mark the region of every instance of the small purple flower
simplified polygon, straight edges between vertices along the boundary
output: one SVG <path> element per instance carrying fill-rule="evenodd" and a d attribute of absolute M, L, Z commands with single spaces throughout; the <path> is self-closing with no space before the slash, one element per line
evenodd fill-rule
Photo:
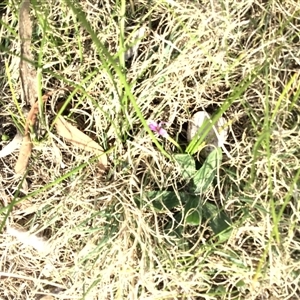
<path fill-rule="evenodd" d="M 166 122 L 157 122 L 152 120 L 148 122 L 148 125 L 150 129 L 154 132 L 155 132 L 159 135 L 165 138 L 169 137 L 167 132 L 163 127 L 164 124 L 166 124 Z"/>

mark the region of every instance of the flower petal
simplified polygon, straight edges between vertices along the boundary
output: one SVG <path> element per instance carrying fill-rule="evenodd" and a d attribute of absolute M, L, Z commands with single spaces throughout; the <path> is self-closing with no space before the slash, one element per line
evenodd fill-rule
<path fill-rule="evenodd" d="M 158 133 L 160 135 L 165 138 L 169 136 L 168 135 L 167 131 L 163 128 L 159 128 Z"/>
<path fill-rule="evenodd" d="M 157 132 L 159 126 L 158 123 L 152 120 L 151 119 L 148 123 L 149 128 L 153 131 Z"/>

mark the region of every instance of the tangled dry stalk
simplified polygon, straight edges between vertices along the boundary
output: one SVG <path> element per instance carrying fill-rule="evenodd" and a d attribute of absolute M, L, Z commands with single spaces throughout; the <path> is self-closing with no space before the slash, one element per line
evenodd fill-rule
<path fill-rule="evenodd" d="M 213 114 L 227 99 L 234 99 L 224 116 L 230 121 L 228 150 L 232 158 L 224 158 L 216 187 L 205 194 L 205 199 L 225 209 L 233 221 L 233 233 L 228 241 L 220 244 L 206 223 L 198 227 L 188 227 L 179 236 L 172 212 L 154 210 L 144 197 L 144 192 L 158 187 L 166 190 L 171 187 L 180 190 L 182 184 L 177 167 L 158 150 L 145 130 L 112 64 L 106 61 L 86 26 L 65 0 L 54 0 L 43 4 L 31 3 L 33 30 L 31 46 L 37 72 L 36 85 L 39 93 L 68 86 L 79 87 L 86 93 L 56 93 L 45 106 L 47 113 L 38 115 L 45 134 L 35 142 L 27 171 L 28 191 L 18 190 L 19 181 L 13 175 L 18 152 L 0 159 L 1 175 L 0 195 L 2 204 L 1 217 L 5 225 L 0 235 L 1 259 L 1 299 L 40 299 L 47 295 L 55 299 L 298 299 L 300 294 L 299 234 L 300 204 L 299 194 L 300 134 L 299 20 L 300 4 L 296 0 L 272 1 L 133 1 L 116 3 L 112 1 L 81 1 L 80 5 L 99 40 L 124 74 L 144 119 L 159 119 L 170 123 L 169 134 L 185 146 L 187 123 L 193 113 L 204 109 Z M 0 105 L 1 134 L 14 138 L 17 123 L 22 125 L 24 104 L 19 77 L 20 43 L 17 31 L 20 5 L 8 0 L 7 5 L 1 10 Z M 60 138 L 52 125 L 56 106 L 61 100 L 70 102 L 64 116 L 79 125 L 79 129 L 108 151 L 109 169 L 104 177 L 100 174 L 92 153 L 88 153 Z M 134 45 L 138 30 L 144 34 L 134 55 L 129 58 L 123 54 Z M 164 149 L 170 153 L 176 149 L 167 142 L 161 141 Z"/>

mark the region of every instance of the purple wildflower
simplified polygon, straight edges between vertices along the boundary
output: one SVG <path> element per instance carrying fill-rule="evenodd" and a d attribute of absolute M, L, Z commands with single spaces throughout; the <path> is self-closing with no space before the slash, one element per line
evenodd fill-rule
<path fill-rule="evenodd" d="M 157 122 L 152 120 L 150 121 L 149 121 L 148 125 L 150 129 L 154 132 L 155 132 L 159 135 L 165 138 L 169 137 L 167 132 L 163 127 L 164 124 L 166 124 L 166 122 Z"/>

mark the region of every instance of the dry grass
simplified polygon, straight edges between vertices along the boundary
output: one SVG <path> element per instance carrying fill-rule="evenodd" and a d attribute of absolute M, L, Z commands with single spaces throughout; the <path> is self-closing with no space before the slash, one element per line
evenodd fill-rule
<path fill-rule="evenodd" d="M 70 86 L 81 86 L 88 94 L 78 93 L 71 99 L 71 118 L 81 120 L 86 133 L 95 138 L 109 151 L 110 168 L 104 179 L 99 173 L 96 164 L 90 161 L 91 156 L 56 137 L 54 128 L 48 138 L 37 143 L 31 159 L 27 176 L 28 192 L 14 194 L 19 183 L 13 176 L 17 152 L 1 160 L 1 198 L 3 207 L 13 200 L 23 199 L 21 205 L 15 206 L 9 217 L 10 227 L 20 226 L 48 240 L 44 249 L 27 246 L 28 236 L 16 238 L 8 227 L 4 227 L 0 237 L 1 259 L 1 299 L 40 299 L 42 295 L 52 294 L 56 299 L 298 299 L 300 294 L 300 231 L 299 167 L 300 163 L 299 48 L 300 5 L 297 0 L 279 1 L 246 0 L 214 1 L 127 1 L 125 40 L 143 26 L 147 29 L 135 56 L 126 61 L 121 58 L 123 51 L 119 41 L 122 34 L 122 6 L 109 0 L 80 2 L 90 24 L 99 39 L 123 70 L 144 119 L 160 119 L 170 123 L 169 134 L 185 146 L 187 121 L 194 112 L 204 109 L 212 113 L 234 94 L 243 90 L 242 81 L 252 76 L 253 80 L 242 94 L 235 99 L 225 115 L 231 122 L 228 150 L 233 158 L 224 158 L 217 187 L 206 194 L 206 198 L 225 208 L 233 220 L 233 233 L 228 241 L 220 244 L 206 223 L 196 227 L 186 226 L 182 237 L 176 236 L 172 211 L 159 213 L 147 205 L 139 204 L 145 191 L 155 188 L 165 189 L 180 186 L 179 170 L 155 147 L 123 89 L 123 84 L 111 64 L 107 67 L 88 31 L 64 0 L 31 6 L 35 25 L 32 46 L 37 59 L 41 58 L 41 85 L 44 91 Z M 14 135 L 16 131 L 11 123 L 11 114 L 20 119 L 17 103 L 23 108 L 19 79 L 19 41 L 17 33 L 18 4 L 9 0 L 3 11 L 0 31 L 1 44 L 0 75 L 1 134 Z M 67 99 L 69 93 L 60 93 L 53 97 L 47 108 L 45 129 L 52 122 L 55 103 Z M 167 142 L 161 141 L 168 153 L 176 150 Z M 0 218 L 4 219 L 7 209 L 2 209 Z M 164 230 L 167 223 L 172 231 Z"/>

